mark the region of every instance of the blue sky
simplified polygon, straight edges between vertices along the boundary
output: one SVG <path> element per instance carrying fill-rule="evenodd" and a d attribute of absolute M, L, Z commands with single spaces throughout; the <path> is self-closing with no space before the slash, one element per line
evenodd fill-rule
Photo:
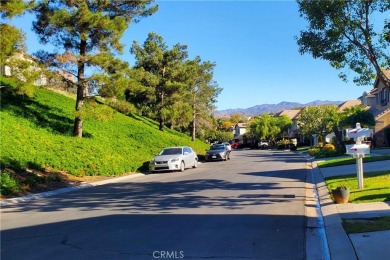
<path fill-rule="evenodd" d="M 134 58 L 130 53 L 131 44 L 135 40 L 141 44 L 146 40 L 148 33 L 152 31 L 162 36 L 170 48 L 177 43 L 188 45 L 189 57 L 201 56 L 202 60 L 215 62 L 214 79 L 223 90 L 218 99 L 217 110 L 236 108 L 246 108 L 261 104 L 274 104 L 284 101 L 305 103 L 316 100 L 333 100 L 342 101 L 359 97 L 365 91 L 371 90 L 371 86 L 356 86 L 351 80 L 347 84 L 337 77 L 339 72 L 331 67 L 327 61 L 316 60 L 309 55 L 300 55 L 294 36 L 298 36 L 300 31 L 306 28 L 306 21 L 299 16 L 297 5 L 295 1 L 162 1 L 157 1 L 160 10 L 150 17 L 142 19 L 139 23 L 130 25 L 121 42 L 125 45 L 124 54 L 120 56 L 134 66 Z M 13 23 L 23 29 L 27 35 L 27 41 L 28 53 L 32 54 L 46 46 L 39 46 L 37 39 L 31 31 L 31 17 L 13 19 Z"/>

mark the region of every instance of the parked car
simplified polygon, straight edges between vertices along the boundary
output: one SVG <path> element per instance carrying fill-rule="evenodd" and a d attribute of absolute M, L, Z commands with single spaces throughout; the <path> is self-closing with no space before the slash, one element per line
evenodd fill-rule
<path fill-rule="evenodd" d="M 238 148 L 238 147 L 240 143 L 238 142 L 234 142 L 236 143 L 231 144 L 231 148 L 234 149 Z"/>
<path fill-rule="evenodd" d="M 196 168 L 198 164 L 198 157 L 195 151 L 190 147 L 185 146 L 181 147 L 173 147 L 165 148 L 155 157 L 151 160 L 149 164 L 149 168 L 151 172 L 164 171 L 183 171 L 187 168 Z"/>
<path fill-rule="evenodd" d="M 258 148 L 264 149 L 269 147 L 269 141 L 267 140 L 261 140 L 258 144 Z"/>
<path fill-rule="evenodd" d="M 205 160 L 207 161 L 218 160 L 222 160 L 226 161 L 226 160 L 230 159 L 230 152 L 227 148 L 225 144 L 214 144 L 216 145 L 212 145 L 209 150 L 206 151 Z"/>

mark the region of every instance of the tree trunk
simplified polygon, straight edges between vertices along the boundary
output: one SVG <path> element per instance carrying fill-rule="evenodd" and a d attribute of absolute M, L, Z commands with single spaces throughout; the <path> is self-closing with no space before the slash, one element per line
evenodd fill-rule
<path fill-rule="evenodd" d="M 164 131 L 164 127 L 165 123 L 163 118 L 164 117 L 160 116 L 159 121 L 159 129 L 160 131 Z"/>
<path fill-rule="evenodd" d="M 78 113 L 81 109 L 83 105 L 84 101 L 84 94 L 86 87 L 85 88 L 84 78 L 85 66 L 84 62 L 84 58 L 86 54 L 86 48 L 87 44 L 85 40 L 81 40 L 80 45 L 80 54 L 81 58 L 78 61 L 78 70 L 77 79 L 78 83 L 77 87 L 76 108 L 75 106 L 76 114 L 74 124 L 73 135 L 78 137 L 82 137 L 82 133 L 83 121 L 82 117 L 80 113 Z"/>
<path fill-rule="evenodd" d="M 164 91 L 162 85 L 161 88 L 161 92 L 159 93 L 160 97 L 160 107 L 158 113 L 159 125 L 159 129 L 160 131 L 164 131 L 165 120 L 164 120 L 161 109 L 162 110 L 164 106 Z M 164 66 L 162 69 L 162 78 L 166 77 L 165 76 L 166 67 Z"/>
<path fill-rule="evenodd" d="M 164 103 L 164 93 L 165 92 L 161 91 L 160 98 L 161 98 L 160 103 L 160 107 L 158 112 L 159 116 L 158 115 L 159 123 L 159 129 L 160 131 L 164 131 L 165 121 L 161 111 L 163 107 Z"/>
<path fill-rule="evenodd" d="M 192 141 L 195 141 L 196 137 L 196 101 L 195 103 L 196 97 L 196 91 L 194 91 L 193 94 L 192 106 L 193 112 L 192 129 L 191 133 Z"/>
<path fill-rule="evenodd" d="M 191 133 L 192 131 L 191 138 L 192 136 L 191 140 L 194 141 L 195 141 L 196 137 L 196 113 L 193 113 L 192 129 Z"/>
<path fill-rule="evenodd" d="M 342 137 L 342 136 L 339 131 L 337 127 L 333 128 L 333 131 L 336 137 L 337 141 L 337 146 L 341 148 L 344 148 Z"/>
<path fill-rule="evenodd" d="M 83 128 L 83 123 L 82 116 L 79 114 L 81 113 L 76 113 L 74 124 L 73 135 L 78 137 L 82 137 L 82 133 L 83 131 L 82 126 Z M 82 107 L 84 102 L 84 90 L 83 86 L 78 86 L 77 89 L 77 93 L 76 106 L 75 110 L 79 112 Z"/>

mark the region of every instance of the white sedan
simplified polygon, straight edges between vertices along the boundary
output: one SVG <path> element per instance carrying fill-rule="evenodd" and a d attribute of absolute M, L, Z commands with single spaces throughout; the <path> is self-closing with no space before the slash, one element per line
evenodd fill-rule
<path fill-rule="evenodd" d="M 175 147 L 165 148 L 155 157 L 150 161 L 149 165 L 149 169 L 151 172 L 164 171 L 169 171 L 174 170 L 183 171 L 187 168 L 196 168 L 198 164 L 198 159 L 197 154 L 193 151 L 191 147 L 182 146 L 184 147 Z"/>

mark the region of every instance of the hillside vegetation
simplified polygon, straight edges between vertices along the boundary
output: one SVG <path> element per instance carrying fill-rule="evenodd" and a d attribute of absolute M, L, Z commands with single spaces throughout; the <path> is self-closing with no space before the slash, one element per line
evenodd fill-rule
<path fill-rule="evenodd" d="M 1 87 L 1 110 L 0 114 L 1 148 L 1 168 L 10 168 L 15 171 L 20 171 L 27 168 L 45 171 L 61 171 L 77 176 L 90 176 L 97 175 L 112 176 L 132 172 L 138 172 L 147 170 L 147 164 L 151 158 L 163 148 L 169 146 L 189 145 L 199 154 L 203 155 L 208 145 L 200 141 L 192 142 L 187 135 L 167 129 L 163 132 L 158 130 L 158 124 L 150 119 L 134 115 L 127 116 L 118 112 L 103 104 L 94 101 L 89 103 L 88 107 L 94 111 L 95 116 L 88 116 L 84 122 L 84 138 L 77 138 L 72 136 L 75 100 L 44 88 L 35 88 L 33 97 L 12 94 L 10 90 L 13 83 L 2 77 L 0 84 L 7 87 Z"/>

